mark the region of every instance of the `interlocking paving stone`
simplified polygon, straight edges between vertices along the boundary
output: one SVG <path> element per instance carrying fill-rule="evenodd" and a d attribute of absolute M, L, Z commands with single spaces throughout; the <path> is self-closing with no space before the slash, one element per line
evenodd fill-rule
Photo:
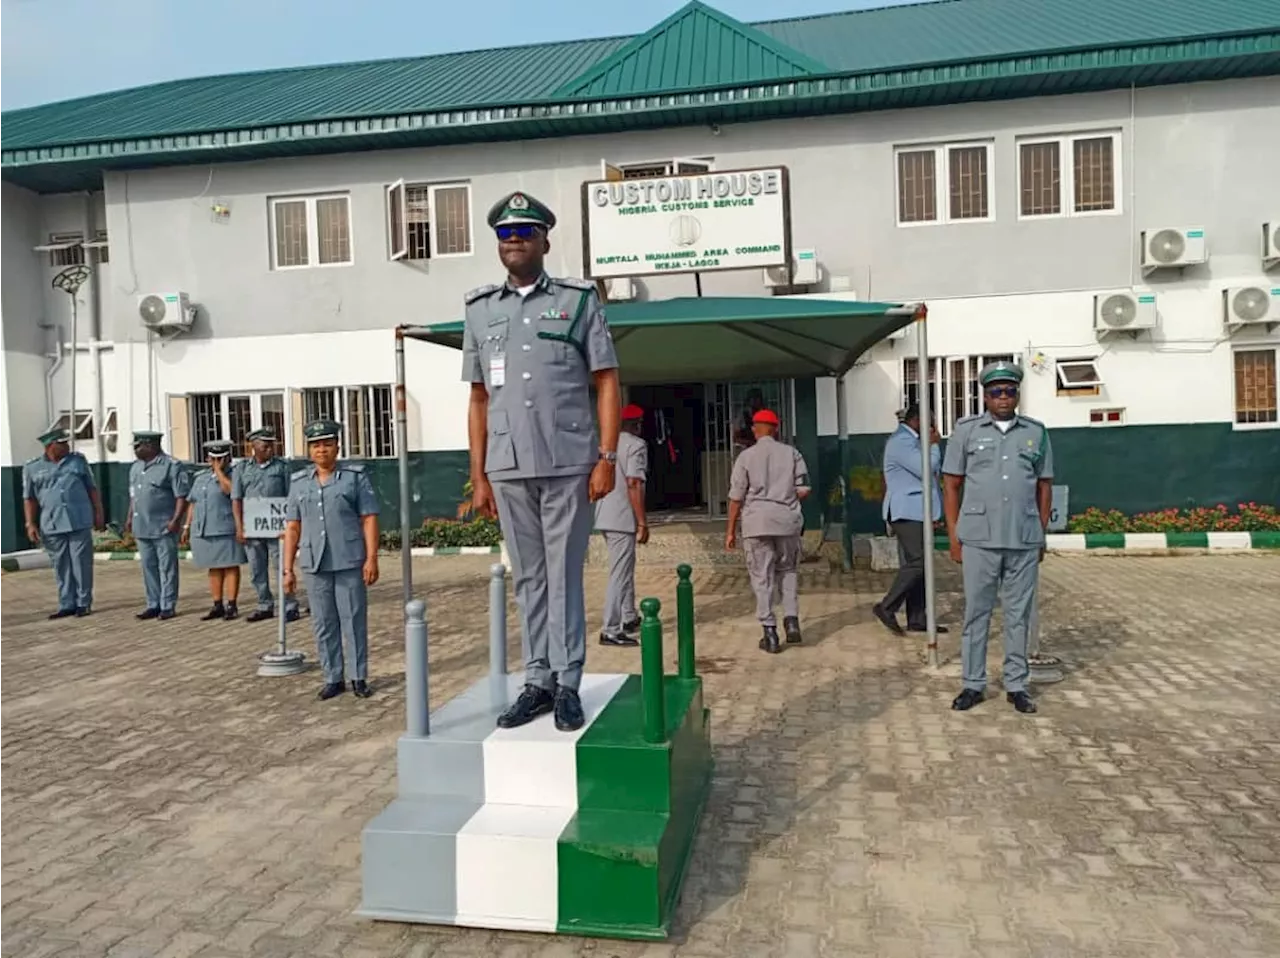
<path fill-rule="evenodd" d="M 631 943 L 365 922 L 351 914 L 359 902 L 359 831 L 395 794 L 395 742 L 403 723 L 403 660 L 398 563 L 387 560 L 371 599 L 373 699 L 315 701 L 316 675 L 259 680 L 254 656 L 274 644 L 274 623 L 198 622 L 207 604 L 202 575 L 183 566 L 180 617 L 168 623 L 135 623 L 142 583 L 135 563 L 102 565 L 93 617 L 46 623 L 54 593 L 48 570 L 3 577 L 3 954 L 7 956 L 377 956 L 381 958 L 677 958 L 848 956 L 965 958 L 1187 958 L 1225 954 L 1245 958 L 1280 954 L 1280 713 L 1274 691 L 1280 672 L 1280 556 L 1248 554 L 1166 558 L 1049 556 L 1041 570 L 1045 646 L 1067 660 L 1068 680 L 1040 690 L 1040 714 L 1021 717 L 1004 703 L 998 683 L 999 633 L 991 641 L 991 700 L 965 715 L 951 712 L 961 605 L 958 570 L 940 556 L 940 620 L 953 626 L 940 673 L 925 667 L 919 641 L 892 638 L 869 614 L 888 576 L 805 566 L 801 579 L 805 644 L 776 657 L 760 654 L 743 570 L 724 563 L 696 569 L 699 669 L 705 675 L 717 769 L 671 942 Z M 414 560 L 430 608 L 432 701 L 439 705 L 487 669 L 486 593 L 489 556 Z M 674 573 L 657 564 L 639 568 L 639 593 L 663 599 L 669 664 L 674 670 Z M 636 651 L 597 647 L 591 634 L 590 671 L 639 671 Z M 602 572 L 588 570 L 592 628 L 597 628 Z M 315 656 L 306 619 L 290 629 L 291 644 Z M 510 667 L 518 667 L 518 618 L 510 605 Z"/>

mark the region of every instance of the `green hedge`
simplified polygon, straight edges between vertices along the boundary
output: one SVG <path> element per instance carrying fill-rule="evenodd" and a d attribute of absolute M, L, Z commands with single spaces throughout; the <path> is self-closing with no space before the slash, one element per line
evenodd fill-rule
<path fill-rule="evenodd" d="M 1240 504 L 1233 510 L 1222 504 L 1212 507 L 1196 507 L 1181 509 L 1169 509 L 1131 515 L 1114 510 L 1104 511 L 1093 507 L 1068 519 L 1067 532 L 1088 534 L 1115 533 L 1249 532 L 1280 531 L 1280 514 L 1276 507 L 1249 502 Z"/>

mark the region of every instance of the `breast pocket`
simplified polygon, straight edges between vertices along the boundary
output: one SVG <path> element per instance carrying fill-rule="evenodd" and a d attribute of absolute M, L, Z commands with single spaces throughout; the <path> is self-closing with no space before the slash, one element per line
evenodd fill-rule
<path fill-rule="evenodd" d="M 555 419 L 556 431 L 552 439 L 552 464 L 557 467 L 591 467 L 599 457 L 595 446 L 591 421 L 585 410 L 561 407 L 556 410 Z"/>
<path fill-rule="evenodd" d="M 515 469 L 517 464 L 513 438 L 510 432 L 509 416 L 506 410 L 490 408 L 488 416 L 488 434 L 486 458 L 486 472 L 491 473 Z"/>
<path fill-rule="evenodd" d="M 990 438 L 978 438 L 970 439 L 966 447 L 966 457 L 970 468 L 988 468 L 994 463 L 996 456 L 996 443 Z"/>
<path fill-rule="evenodd" d="M 957 536 L 963 542 L 981 543 L 990 540 L 990 526 L 985 503 L 981 502 L 966 502 L 962 506 L 956 529 Z"/>

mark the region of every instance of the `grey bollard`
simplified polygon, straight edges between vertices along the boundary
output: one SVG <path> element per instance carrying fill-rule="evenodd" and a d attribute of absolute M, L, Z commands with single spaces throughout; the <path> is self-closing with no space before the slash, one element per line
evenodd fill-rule
<path fill-rule="evenodd" d="M 491 699 L 495 705 L 506 705 L 508 697 L 507 684 L 506 567 L 501 562 L 491 565 L 489 595 L 489 645 L 490 665 L 489 678 Z"/>
<path fill-rule="evenodd" d="M 416 599 L 407 603 L 405 607 L 406 620 L 405 625 L 406 722 L 407 734 L 412 737 L 425 738 L 429 733 L 429 699 L 428 631 L 425 617 L 426 605 L 424 601 Z"/>

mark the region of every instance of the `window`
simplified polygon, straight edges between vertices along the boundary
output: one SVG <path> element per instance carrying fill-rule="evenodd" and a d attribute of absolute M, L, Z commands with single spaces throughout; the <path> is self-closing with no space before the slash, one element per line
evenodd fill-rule
<path fill-rule="evenodd" d="M 344 195 L 270 198 L 268 202 L 272 245 L 272 268 L 277 270 L 318 266 L 349 265 L 353 262 L 349 196 Z"/>
<path fill-rule="evenodd" d="M 654 178 L 709 173 L 715 168 L 712 158 L 700 157 L 698 158 L 676 158 L 613 165 L 603 160 L 602 167 L 603 178 L 609 180 Z"/>
<path fill-rule="evenodd" d="M 1104 383 L 1099 374 L 1094 359 L 1065 359 L 1056 361 L 1057 395 L 1097 395 Z"/>
<path fill-rule="evenodd" d="M 285 447 L 284 392 L 226 394 L 222 393 L 194 394 L 188 397 L 188 413 L 192 457 L 199 462 L 205 459 L 203 444 L 212 440 L 227 440 L 233 443 L 233 456 L 246 457 L 252 453 L 252 443 L 247 437 L 250 432 L 266 427 L 275 430 L 278 451 L 284 455 Z"/>
<path fill-rule="evenodd" d="M 396 455 L 394 441 L 395 427 L 392 400 L 392 387 L 388 385 L 356 386 L 303 389 L 303 408 L 306 421 L 322 418 L 340 421 L 344 427 L 341 455 L 353 458 L 369 458 L 390 457 Z"/>
<path fill-rule="evenodd" d="M 407 184 L 402 179 L 386 188 L 389 253 L 392 260 L 417 260 L 468 255 L 472 253 L 471 204 L 471 189 L 469 184 Z"/>
<path fill-rule="evenodd" d="M 1124 410 L 1120 408 L 1111 408 L 1107 409 L 1090 409 L 1090 425 L 1095 426 L 1110 426 L 1123 424 L 1124 420 Z"/>
<path fill-rule="evenodd" d="M 113 407 L 109 407 L 106 411 L 105 421 L 100 433 L 107 451 L 113 453 L 117 451 L 119 430 L 117 410 Z"/>
<path fill-rule="evenodd" d="M 899 225 L 992 220 L 991 187 L 992 147 L 991 143 L 979 143 L 901 148 L 896 151 L 896 170 Z"/>
<path fill-rule="evenodd" d="M 108 235 L 106 230 L 102 229 L 95 231 L 94 241 L 84 244 L 84 248 L 94 250 L 95 254 L 96 262 L 100 265 L 109 263 L 109 254 Z"/>
<path fill-rule="evenodd" d="M 1233 353 L 1234 374 L 1235 424 L 1240 425 L 1277 424 L 1277 354 L 1280 350 L 1273 348 L 1238 350 Z"/>
<path fill-rule="evenodd" d="M 49 265 L 54 268 L 63 268 L 85 264 L 85 257 L 82 234 L 77 232 L 51 233 L 48 244 L 36 248 L 49 253 Z"/>
<path fill-rule="evenodd" d="M 74 437 L 76 441 L 87 441 L 94 438 L 94 422 L 91 410 L 76 410 L 76 428 Z M 61 410 L 53 428 L 71 430 L 71 416 L 69 410 Z"/>
<path fill-rule="evenodd" d="M 940 436 L 949 436 L 956 421 L 964 417 L 981 413 L 984 409 L 978 377 L 982 368 L 989 363 L 1000 361 L 1018 363 L 1020 359 L 1012 354 L 994 354 L 990 355 L 931 358 L 928 375 L 930 402 L 933 418 L 938 425 Z M 910 357 L 903 360 L 902 377 L 904 407 L 919 400 L 918 360 Z"/>
<path fill-rule="evenodd" d="M 1090 134 L 1022 140 L 1018 145 L 1019 167 L 1019 211 L 1021 217 L 1032 217 L 1115 213 L 1120 211 L 1119 133 Z"/>

